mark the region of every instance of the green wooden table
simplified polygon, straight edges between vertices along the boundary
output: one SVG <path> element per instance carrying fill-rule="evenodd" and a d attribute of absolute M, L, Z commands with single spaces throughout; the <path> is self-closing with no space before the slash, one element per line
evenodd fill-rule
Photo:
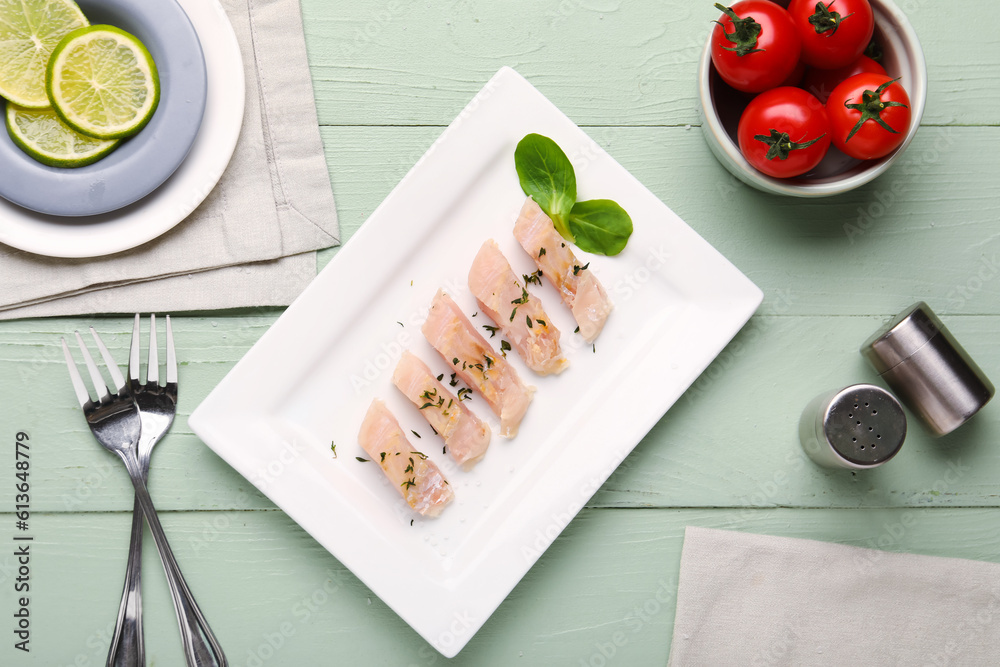
<path fill-rule="evenodd" d="M 876 378 L 856 349 L 887 318 L 919 298 L 929 302 L 993 380 L 1000 380 L 1000 150 L 1000 37 L 973 2 L 901 1 L 923 42 L 930 73 L 930 94 L 922 129 L 900 163 L 879 180 L 850 194 L 814 202 L 765 196 L 738 183 L 714 160 L 701 136 L 693 72 L 715 11 L 709 3 L 654 0 L 362 1 L 301 0 L 321 128 L 345 240 L 351 235 L 475 93 L 503 64 L 515 67 L 630 171 L 763 289 L 766 298 L 757 315 L 603 486 L 452 664 L 459 665 L 663 665 L 669 653 L 682 532 L 687 524 L 810 538 L 898 551 L 1000 561 L 1000 409 L 994 404 L 953 435 L 933 441 L 915 424 L 899 457 L 881 469 L 860 473 L 822 471 L 802 456 L 795 427 L 803 404 L 820 391 Z M 197 439 L 187 427 L 187 416 L 281 313 L 272 309 L 176 316 L 173 325 L 182 362 L 180 414 L 155 455 L 150 487 L 178 560 L 234 665 L 427 665 L 448 663 L 324 549 Z M 92 319 L 51 319 L 0 323 L 0 396 L 4 461 L 0 469 L 0 610 L 11 629 L 15 603 L 14 437 L 19 430 L 31 436 L 31 654 L 17 652 L 8 628 L 0 665 L 102 666 L 119 599 L 132 506 L 130 486 L 121 465 L 95 444 L 70 394 L 58 337 L 91 324 Z M 179 638 L 155 550 L 146 549 L 144 592 L 149 665 L 182 665 Z M 113 349 L 127 349 L 130 317 L 110 317 L 95 323 Z M 332 249 L 319 254 L 322 267 L 337 256 Z"/>

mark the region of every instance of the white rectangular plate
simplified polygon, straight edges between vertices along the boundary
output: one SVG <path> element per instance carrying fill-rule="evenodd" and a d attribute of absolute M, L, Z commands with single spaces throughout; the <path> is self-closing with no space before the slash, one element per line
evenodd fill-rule
<path fill-rule="evenodd" d="M 209 446 L 293 518 L 442 654 L 455 656 L 616 467 L 740 329 L 762 301 L 762 292 L 510 67 L 504 68 L 487 84 L 331 262 L 189 418 L 190 426 Z M 494 439 L 484 460 L 470 473 L 456 468 L 418 412 L 391 384 L 391 373 L 402 350 L 411 349 L 439 374 L 451 371 L 419 333 L 430 302 L 438 287 L 445 287 L 470 316 L 478 310 L 466 284 L 472 258 L 486 238 L 495 238 L 519 275 L 536 268 L 511 235 L 523 198 L 512 160 L 517 141 L 532 131 L 554 138 L 575 164 L 580 199 L 605 198 L 617 200 L 633 217 L 635 231 L 625 251 L 616 257 L 591 257 L 579 252 L 607 289 L 616 306 L 594 348 L 584 343 L 551 284 L 534 290 L 561 332 L 570 367 L 560 376 L 537 378 L 512 353 L 508 357 L 537 392 L 516 439 L 498 438 L 495 419 L 478 396 L 469 406 L 494 427 Z M 438 519 L 424 519 L 412 513 L 374 464 L 357 462 L 359 425 L 374 397 L 384 398 L 405 429 L 421 433 L 410 444 L 429 455 L 449 477 L 457 498 Z M 472 322 L 493 324 L 481 312 Z"/>

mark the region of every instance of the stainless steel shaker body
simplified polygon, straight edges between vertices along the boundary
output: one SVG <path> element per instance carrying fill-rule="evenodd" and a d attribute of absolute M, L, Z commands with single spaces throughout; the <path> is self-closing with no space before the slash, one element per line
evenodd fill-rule
<path fill-rule="evenodd" d="M 911 411 L 917 414 L 935 436 L 947 434 L 962 425 L 985 405 L 995 393 L 994 386 L 949 331 L 925 303 L 919 302 L 904 311 L 870 338 L 861 348 L 862 354 Z"/>

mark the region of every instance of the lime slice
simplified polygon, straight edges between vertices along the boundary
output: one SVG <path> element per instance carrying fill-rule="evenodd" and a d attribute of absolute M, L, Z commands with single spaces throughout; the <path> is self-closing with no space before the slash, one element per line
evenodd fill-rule
<path fill-rule="evenodd" d="M 128 137 L 142 129 L 155 112 L 159 99 L 159 79 L 154 61 L 142 43 L 132 35 L 112 26 L 96 25 L 76 30 L 64 37 L 56 47 L 49 62 L 46 80 L 47 92 L 53 107 L 66 124 L 81 133 L 100 139 L 114 139 Z"/>
<path fill-rule="evenodd" d="M 90 24 L 73 0 L 0 0 L 0 88 L 0 96 L 25 107 L 46 107 L 50 105 L 45 89 L 46 67 L 54 48 L 66 34 Z"/>
<path fill-rule="evenodd" d="M 25 152 L 39 162 L 50 166 L 67 168 L 84 166 L 95 162 L 115 149 L 120 142 L 116 140 L 101 140 L 79 134 L 64 124 L 51 108 L 31 109 L 8 103 L 6 111 L 6 127 L 13 141 Z"/>

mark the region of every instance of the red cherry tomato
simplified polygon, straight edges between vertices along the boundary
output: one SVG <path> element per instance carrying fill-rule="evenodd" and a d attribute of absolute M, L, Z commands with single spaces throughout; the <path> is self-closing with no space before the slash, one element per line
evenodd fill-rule
<path fill-rule="evenodd" d="M 827 69 L 834 69 L 847 66 L 854 61 L 864 52 L 872 37 L 874 30 L 874 16 L 869 0 L 832 0 L 826 2 L 811 0 L 791 0 L 788 9 L 801 39 L 801 58 L 807 65 Z"/>
<path fill-rule="evenodd" d="M 875 73 L 885 75 L 886 71 L 879 63 L 863 55 L 848 66 L 836 69 L 830 69 L 810 68 L 806 74 L 801 87 L 816 96 L 821 102 L 826 103 L 830 94 L 837 85 L 854 75 L 862 73 Z"/>
<path fill-rule="evenodd" d="M 896 149 L 905 140 L 911 119 L 910 101 L 907 93 L 898 80 L 882 74 L 862 73 L 845 80 L 832 91 L 826 106 L 830 121 L 831 137 L 835 146 L 847 155 L 859 159 L 876 159 L 884 156 Z"/>
<path fill-rule="evenodd" d="M 732 87 L 744 92 L 756 93 L 778 86 L 790 76 L 798 63 L 800 52 L 800 38 L 791 18 L 785 9 L 769 0 L 743 0 L 730 7 L 714 4 L 723 13 L 713 31 L 711 56 L 715 67 L 724 81 Z"/>
<path fill-rule="evenodd" d="M 762 93 L 753 99 L 741 115 L 737 134 L 742 155 L 759 171 L 777 178 L 789 178 L 807 173 L 816 167 L 826 154 L 830 144 L 829 122 L 825 108 L 816 98 L 802 89 L 791 87 L 778 87 Z"/>

